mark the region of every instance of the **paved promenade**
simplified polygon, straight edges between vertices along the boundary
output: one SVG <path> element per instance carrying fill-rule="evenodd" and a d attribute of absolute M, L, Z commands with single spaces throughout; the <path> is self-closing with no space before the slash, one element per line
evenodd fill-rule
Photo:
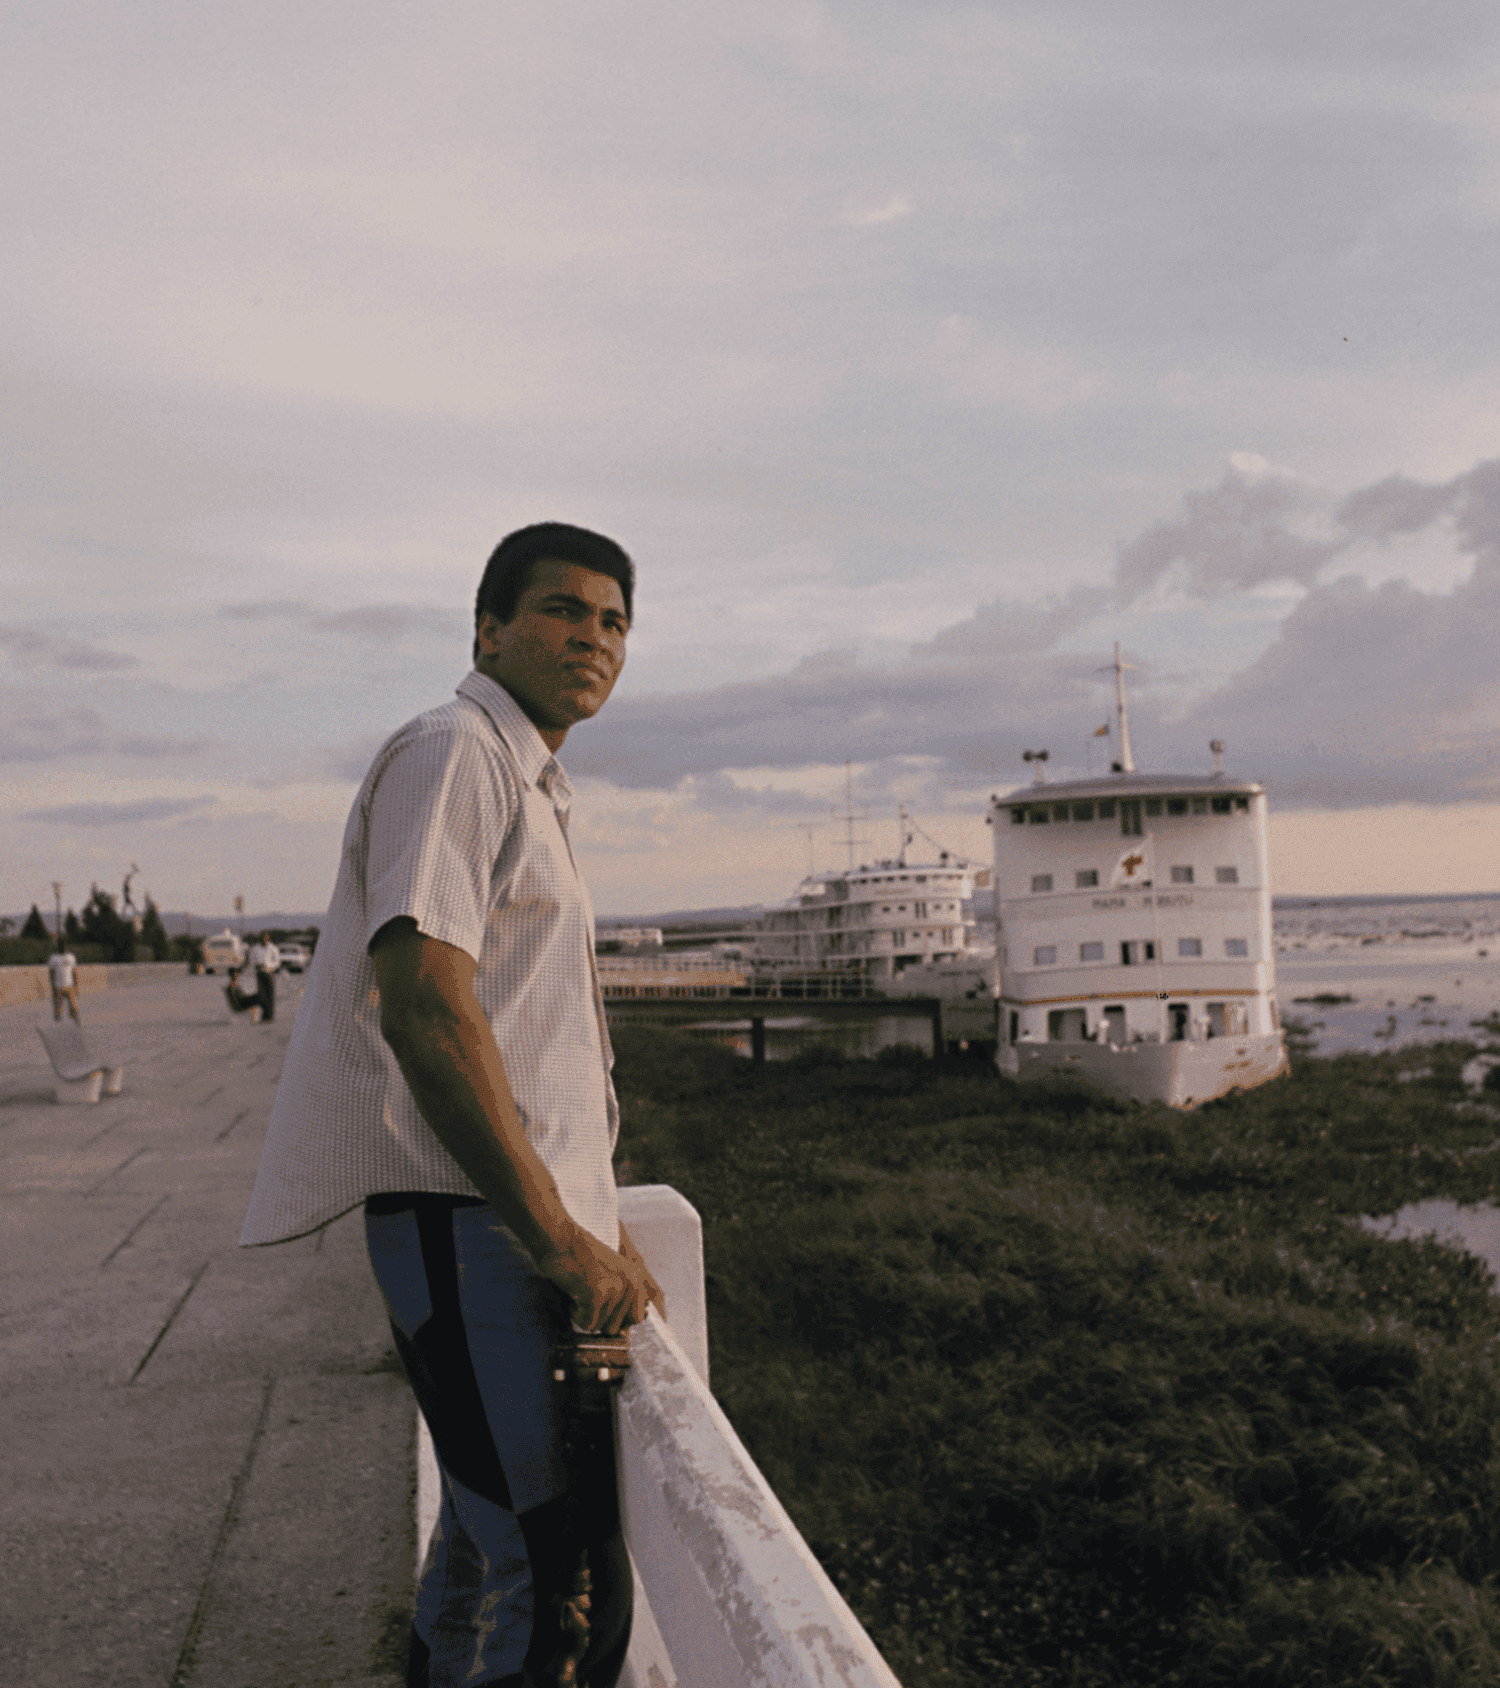
<path fill-rule="evenodd" d="M 85 1033 L 95 1054 L 131 1051 L 122 1095 L 88 1106 L 54 1104 L 46 1055 L 32 1028 L 51 1005 L 0 1007 L 0 1212 L 4 1257 L 0 1534 L 5 1617 L 0 1627 L 0 1682 L 34 1688 L 316 1688 L 329 1683 L 395 1688 L 402 1682 L 413 1570 L 413 1405 L 395 1358 L 356 1213 L 311 1238 L 265 1250 L 235 1246 L 299 996 L 299 980 L 282 977 L 277 1022 L 262 1028 L 228 1017 L 220 979 L 184 975 L 81 998 Z"/>

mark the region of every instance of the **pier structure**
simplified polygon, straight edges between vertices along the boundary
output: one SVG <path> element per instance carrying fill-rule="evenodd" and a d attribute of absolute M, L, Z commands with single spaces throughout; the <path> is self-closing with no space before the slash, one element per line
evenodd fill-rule
<path fill-rule="evenodd" d="M 51 1006 L 34 1000 L 0 1006 L 0 1144 L 9 1262 L 5 1399 L 13 1483 L 3 1523 L 9 1618 L 0 1639 L 0 1679 L 39 1688 L 122 1681 L 200 1688 L 241 1681 L 402 1685 L 423 1502 L 432 1504 L 419 1417 L 396 1358 L 356 1210 L 297 1241 L 250 1251 L 236 1246 L 301 987 L 287 988 L 272 1026 L 230 1016 L 217 980 L 154 970 L 109 978 L 81 999 L 90 1046 L 132 1050 L 121 1095 L 90 1104 L 60 1104 L 34 1024 Z M 619 1407 L 623 1507 L 643 1612 L 624 1679 L 627 1688 L 898 1687 L 895 1678 L 809 1551 L 710 1394 L 698 1216 L 674 1190 L 622 1190 L 630 1227 L 667 1294 L 670 1325 L 654 1314 L 632 1334 L 634 1365 Z"/>

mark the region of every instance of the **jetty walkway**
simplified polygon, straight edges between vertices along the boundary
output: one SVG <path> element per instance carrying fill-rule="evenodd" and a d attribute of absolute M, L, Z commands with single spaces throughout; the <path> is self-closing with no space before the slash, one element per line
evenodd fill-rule
<path fill-rule="evenodd" d="M 33 1028 L 51 1004 L 0 1006 L 0 1224 L 6 1262 L 3 1319 L 3 1568 L 7 1620 L 0 1627 L 0 1681 L 43 1688 L 282 1688 L 293 1683 L 398 1688 L 403 1681 L 415 1557 L 413 1403 L 396 1360 L 355 1212 L 307 1239 L 263 1250 L 236 1247 L 300 993 L 300 981 L 282 975 L 273 1025 L 230 1019 L 219 979 L 178 974 L 81 996 L 84 1030 L 94 1054 L 130 1053 L 122 1094 L 90 1106 L 54 1103 L 50 1065 Z"/>

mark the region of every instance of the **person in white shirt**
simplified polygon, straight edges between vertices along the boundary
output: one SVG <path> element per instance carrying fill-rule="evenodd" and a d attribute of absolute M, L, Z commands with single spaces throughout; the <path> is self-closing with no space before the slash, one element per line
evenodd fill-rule
<path fill-rule="evenodd" d="M 259 935 L 248 951 L 246 967 L 253 972 L 256 982 L 256 993 L 260 1010 L 260 1024 L 269 1024 L 274 1020 L 275 1000 L 275 976 L 280 964 L 279 953 L 268 931 Z"/>
<path fill-rule="evenodd" d="M 59 949 L 48 956 L 48 967 L 55 1021 L 61 1021 L 63 1000 L 67 1001 L 73 1021 L 81 1023 L 77 998 L 76 975 L 76 957 L 72 952 Z"/>
<path fill-rule="evenodd" d="M 334 895 L 306 981 L 241 1242 L 258 1246 L 305 1235 L 363 1201 L 371 1262 L 387 1303 L 395 1342 L 431 1434 L 443 1475 L 440 1516 L 419 1585 L 407 1681 L 418 1688 L 541 1681 L 561 1640 L 556 1615 L 583 1546 L 594 1581 L 588 1651 L 578 1676 L 596 1688 L 613 1688 L 630 1637 L 631 1573 L 620 1528 L 612 1446 L 599 1442 L 584 1469 L 569 1465 L 549 1353 L 574 1327 L 616 1335 L 662 1295 L 619 1221 L 612 1160 L 619 1125 L 610 1046 L 592 952 L 593 913 L 567 838 L 572 788 L 556 757 L 570 728 L 604 706 L 624 661 L 635 570 L 618 544 L 586 530 L 552 522 L 512 533 L 492 555 L 477 593 L 474 665 L 452 701 L 410 721 L 379 749 L 348 819 Z"/>

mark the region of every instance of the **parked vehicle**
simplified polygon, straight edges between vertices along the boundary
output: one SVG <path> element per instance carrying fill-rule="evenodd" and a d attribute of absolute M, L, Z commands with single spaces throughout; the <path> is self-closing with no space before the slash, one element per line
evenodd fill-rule
<path fill-rule="evenodd" d="M 295 941 L 286 941 L 277 945 L 281 971 L 302 973 L 310 963 L 310 955 L 304 945 Z"/>
<path fill-rule="evenodd" d="M 203 941 L 203 962 L 204 972 L 212 976 L 217 970 L 230 971 L 242 967 L 246 959 L 246 949 L 238 935 L 226 927 L 221 933 L 207 937 Z"/>

